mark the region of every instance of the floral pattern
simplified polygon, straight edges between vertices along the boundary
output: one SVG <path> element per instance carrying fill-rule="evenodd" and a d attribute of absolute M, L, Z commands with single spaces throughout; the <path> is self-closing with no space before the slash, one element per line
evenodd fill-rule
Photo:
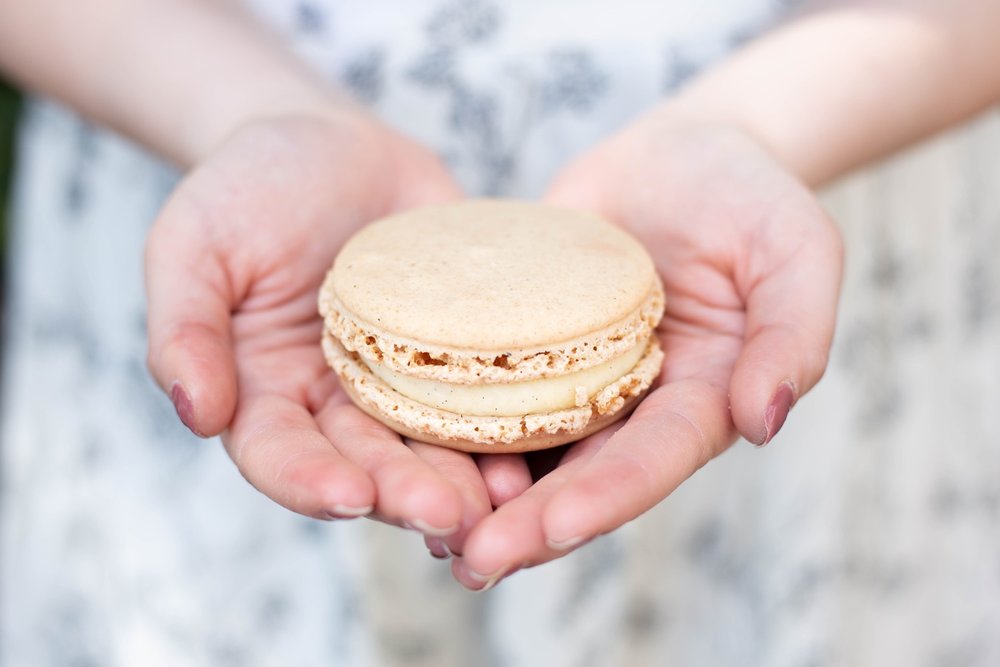
<path fill-rule="evenodd" d="M 795 411 L 778 440 L 763 452 L 739 443 L 645 516 L 558 562 L 521 573 L 484 595 L 469 595 L 451 581 L 446 565 L 429 559 L 418 536 L 368 522 L 323 524 L 290 514 L 257 494 L 241 479 L 217 443 L 199 442 L 184 430 L 145 370 L 141 252 L 146 226 L 178 176 L 125 141 L 44 102 L 35 102 L 24 124 L 7 310 L 0 445 L 0 665 L 241 665 L 823 665 L 1000 665 L 1000 426 L 992 416 L 1000 389 L 1000 118 L 997 114 L 900 160 L 845 181 L 824 196 L 844 230 L 849 256 L 841 321 L 827 378 Z M 775 20 L 792 3 L 778 0 L 731 0 L 725 3 L 436 0 L 388 3 L 254 0 L 253 5 L 313 66 L 339 80 L 392 124 L 439 150 L 471 193 L 527 197 L 538 194 L 561 164 Z"/>

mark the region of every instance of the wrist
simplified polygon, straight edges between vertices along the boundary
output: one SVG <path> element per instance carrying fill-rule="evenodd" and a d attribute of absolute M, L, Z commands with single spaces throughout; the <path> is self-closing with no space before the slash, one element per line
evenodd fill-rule
<path fill-rule="evenodd" d="M 813 186 L 821 184 L 830 178 L 828 166 L 824 164 L 818 151 L 805 150 L 806 143 L 799 141 L 790 141 L 795 135 L 795 118 L 788 115 L 781 116 L 756 113 L 752 104 L 737 104 L 733 96 L 725 91 L 717 91 L 708 86 L 699 86 L 697 81 L 693 87 L 662 103 L 650 113 L 661 126 L 673 130 L 691 132 L 737 133 L 754 142 L 786 170 L 808 185 Z"/>
<path fill-rule="evenodd" d="M 293 82 L 274 82 L 267 86 L 259 84 L 231 95 L 226 93 L 207 96 L 196 109 L 181 120 L 174 133 L 177 139 L 169 143 L 168 156 L 185 168 L 197 164 L 213 153 L 231 137 L 247 128 L 274 121 L 281 121 L 294 118 L 322 122 L 364 136 L 373 134 L 377 121 L 363 108 L 344 93 L 324 85 L 306 86 Z"/>
<path fill-rule="evenodd" d="M 281 38 L 263 25 L 239 3 L 186 0 L 157 0 L 143 3 L 109 0 L 120 11 L 128 7 L 128 26 L 157 25 L 155 32 L 122 28 L 120 38 L 106 40 L 108 46 L 88 66 L 88 71 L 103 71 L 114 64 L 116 75 L 98 97 L 90 88 L 77 95 L 68 95 L 70 103 L 133 138 L 186 169 L 204 160 L 240 128 L 264 119 L 294 116 L 321 118 L 340 123 L 364 113 L 358 104 L 286 47 Z"/>

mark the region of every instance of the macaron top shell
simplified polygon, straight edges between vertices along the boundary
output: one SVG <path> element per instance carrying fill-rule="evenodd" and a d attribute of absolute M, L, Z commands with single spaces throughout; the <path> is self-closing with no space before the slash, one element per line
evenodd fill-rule
<path fill-rule="evenodd" d="M 484 354 L 542 348 L 606 329 L 638 312 L 658 286 L 654 265 L 640 243 L 618 228 L 586 213 L 519 202 L 477 200 L 419 209 L 386 218 L 363 229 L 346 244 L 336 259 L 324 289 L 337 305 L 338 312 L 364 328 L 439 349 L 464 349 Z"/>

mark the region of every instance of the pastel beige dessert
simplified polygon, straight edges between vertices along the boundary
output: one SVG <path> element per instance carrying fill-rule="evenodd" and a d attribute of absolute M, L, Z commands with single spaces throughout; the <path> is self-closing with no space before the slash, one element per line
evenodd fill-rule
<path fill-rule="evenodd" d="M 471 452 L 520 452 L 556 446 L 582 438 L 624 417 L 653 384 L 664 358 L 654 331 L 664 312 L 663 292 L 652 261 L 642 245 L 623 230 L 591 214 L 530 203 L 499 200 L 474 200 L 407 211 L 372 223 L 353 236 L 338 255 L 322 286 L 318 305 L 324 321 L 323 351 L 348 395 L 360 409 L 406 437 Z"/>

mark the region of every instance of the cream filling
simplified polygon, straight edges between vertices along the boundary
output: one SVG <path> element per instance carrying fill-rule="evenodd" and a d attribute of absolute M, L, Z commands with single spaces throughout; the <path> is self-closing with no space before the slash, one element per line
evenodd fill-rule
<path fill-rule="evenodd" d="M 519 382 L 472 385 L 468 384 L 456 384 L 407 376 L 381 366 L 363 360 L 374 374 L 398 393 L 422 404 L 446 411 L 465 415 L 505 417 L 550 412 L 583 406 L 603 389 L 631 371 L 645 353 L 649 342 L 645 341 L 621 355 L 602 364 L 567 375 Z"/>

